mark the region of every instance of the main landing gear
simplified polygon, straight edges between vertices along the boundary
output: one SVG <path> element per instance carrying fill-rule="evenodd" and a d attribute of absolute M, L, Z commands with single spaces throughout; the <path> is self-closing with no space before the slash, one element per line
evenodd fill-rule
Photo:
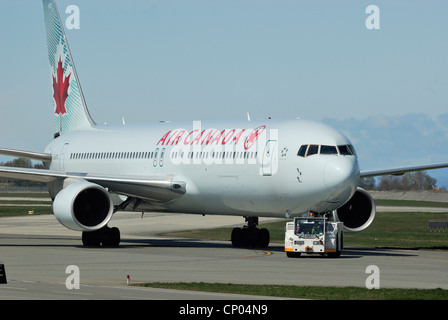
<path fill-rule="evenodd" d="M 82 242 L 85 247 L 97 247 L 101 245 L 105 247 L 118 247 L 121 239 L 120 230 L 116 227 L 111 227 L 106 226 L 96 231 L 86 231 L 82 232 Z M 134 210 L 140 203 L 142 199 L 136 199 L 131 197 L 127 197 L 120 205 L 114 207 L 114 214 L 120 210 L 124 210 L 129 204 L 133 202 Z"/>
<path fill-rule="evenodd" d="M 106 226 L 98 230 L 89 232 L 85 231 L 82 234 L 82 242 L 85 247 L 96 247 L 102 245 L 105 247 L 118 247 L 120 240 L 120 232 L 118 228 L 114 227 L 111 228 Z"/>
<path fill-rule="evenodd" d="M 241 228 L 234 228 L 231 235 L 231 242 L 234 247 L 257 247 L 264 248 L 268 247 L 270 240 L 270 235 L 268 230 L 264 228 L 260 229 L 257 228 L 258 222 L 258 217 L 244 217 L 248 225 Z"/>

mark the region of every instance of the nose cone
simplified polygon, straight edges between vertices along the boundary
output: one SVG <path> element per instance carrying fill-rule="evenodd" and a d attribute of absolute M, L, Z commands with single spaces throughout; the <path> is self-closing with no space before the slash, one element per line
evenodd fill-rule
<path fill-rule="evenodd" d="M 324 168 L 324 181 L 327 188 L 333 195 L 336 198 L 347 198 L 346 201 L 354 193 L 356 189 L 358 184 L 359 174 L 359 170 L 358 163 L 356 157 L 352 156 L 340 156 L 335 159 L 330 161 Z"/>

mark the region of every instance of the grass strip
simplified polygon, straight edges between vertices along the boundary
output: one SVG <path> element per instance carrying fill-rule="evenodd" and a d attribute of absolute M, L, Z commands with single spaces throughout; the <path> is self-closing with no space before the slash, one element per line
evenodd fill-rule
<path fill-rule="evenodd" d="M 423 201 L 409 200 L 383 200 L 379 199 L 381 200 L 375 200 L 376 205 L 383 206 L 393 206 L 414 207 L 423 207 L 442 208 L 447 208 L 448 210 L 448 202 Z"/>
<path fill-rule="evenodd" d="M 152 282 L 150 283 L 136 284 L 137 286 L 168 289 L 198 291 L 226 293 L 287 298 L 306 299 L 333 300 L 444 300 L 448 299 L 448 290 L 440 289 L 391 289 L 387 288 L 381 289 L 371 289 L 352 287 L 330 287 L 308 286 L 265 285 L 260 285 L 213 283 L 196 282 L 192 283 L 168 283 Z"/>
<path fill-rule="evenodd" d="M 30 206 L 35 204 L 44 205 L 51 205 L 51 201 L 49 199 L 48 201 L 42 200 L 29 200 L 25 201 L 19 200 L 1 200 L 0 198 L 0 205 L 21 205 L 25 206 L 26 205 L 30 205 Z"/>
<path fill-rule="evenodd" d="M 39 206 L 33 207 L 31 203 L 30 205 L 18 206 L 0 206 L 0 217 L 5 217 L 22 216 L 29 215 L 29 211 L 33 211 L 33 215 L 50 214 L 51 212 L 51 207 L 50 205 L 46 206 Z"/>
<path fill-rule="evenodd" d="M 0 197 L 12 197 L 39 198 L 50 198 L 50 196 L 48 192 L 0 192 Z"/>

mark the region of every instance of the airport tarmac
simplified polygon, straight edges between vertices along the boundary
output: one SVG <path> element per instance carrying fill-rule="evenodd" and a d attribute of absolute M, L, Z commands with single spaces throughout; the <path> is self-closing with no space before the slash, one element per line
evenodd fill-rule
<path fill-rule="evenodd" d="M 352 248 L 347 243 L 341 259 L 332 259 L 311 255 L 296 259 L 287 258 L 280 243 L 271 244 L 266 250 L 254 249 L 232 248 L 229 241 L 207 241 L 192 239 L 158 237 L 157 233 L 175 230 L 186 230 L 207 227 L 242 225 L 244 221 L 239 217 L 146 213 L 142 219 L 141 213 L 119 213 L 112 219 L 110 226 L 117 226 L 121 229 L 122 240 L 118 248 L 84 248 L 81 244 L 81 233 L 69 230 L 59 224 L 52 215 L 12 217 L 0 219 L 0 263 L 5 265 L 8 284 L 0 284 L 0 299 L 169 299 L 192 300 L 223 299 L 251 299 L 256 297 L 141 288 L 127 285 L 127 275 L 131 283 L 154 282 L 210 282 L 277 285 L 351 286 L 364 287 L 371 273 L 366 271 L 369 265 L 378 266 L 380 288 L 439 288 L 448 289 L 448 251 L 374 249 Z M 79 268 L 80 289 L 68 290 L 65 284 L 71 273 L 66 273 L 66 268 L 72 264 Z"/>

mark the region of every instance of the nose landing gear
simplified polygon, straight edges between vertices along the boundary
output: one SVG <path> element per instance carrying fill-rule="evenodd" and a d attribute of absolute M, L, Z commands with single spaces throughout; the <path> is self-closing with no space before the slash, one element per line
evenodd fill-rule
<path fill-rule="evenodd" d="M 235 228 L 232 230 L 231 239 L 232 245 L 235 247 L 257 247 L 264 248 L 268 247 L 270 240 L 270 235 L 268 230 L 264 228 L 261 229 L 257 228 L 258 224 L 258 217 L 245 217 L 247 225 L 242 228 Z"/>

